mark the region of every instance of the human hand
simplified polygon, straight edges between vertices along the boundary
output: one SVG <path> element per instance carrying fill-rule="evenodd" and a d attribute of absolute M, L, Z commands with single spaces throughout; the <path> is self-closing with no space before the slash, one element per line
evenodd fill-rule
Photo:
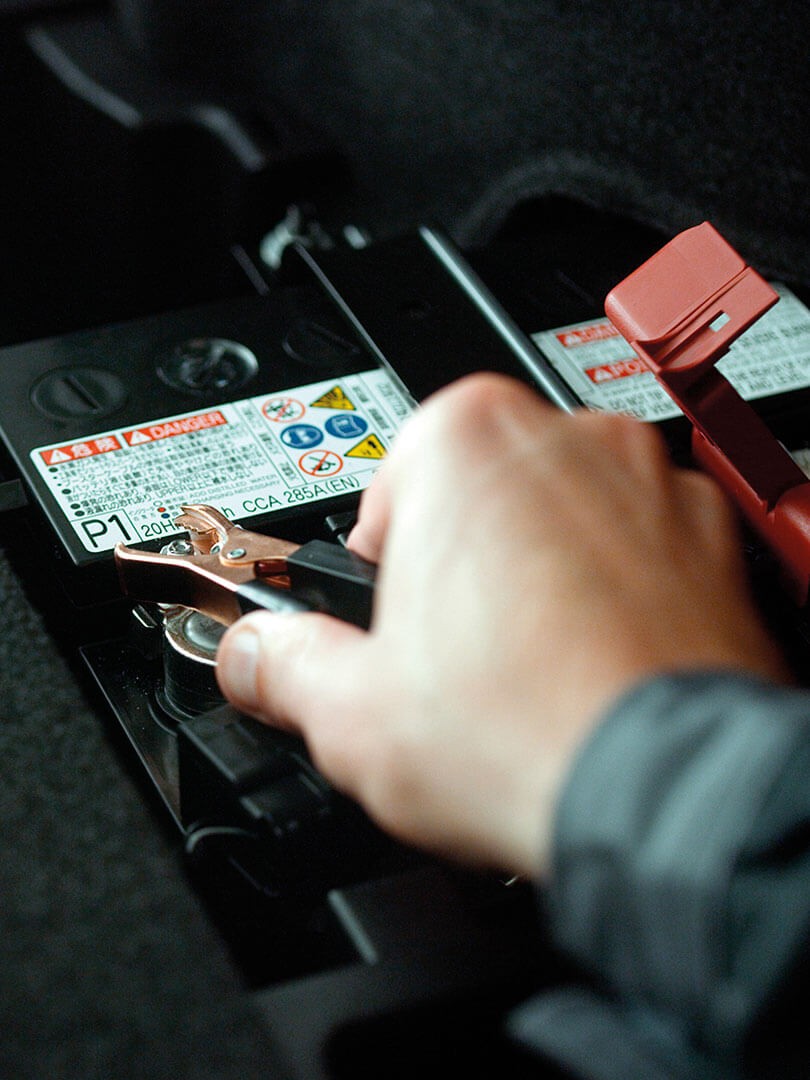
<path fill-rule="evenodd" d="M 380 565 L 372 627 L 368 633 L 320 614 L 251 614 L 226 633 L 219 651 L 218 675 L 223 692 L 241 710 L 304 736 L 316 765 L 337 787 L 357 799 L 383 827 L 405 840 L 452 857 L 536 876 L 547 866 L 556 800 L 578 748 L 621 692 L 655 673 L 698 668 L 738 668 L 779 679 L 785 672 L 748 599 L 733 515 L 717 488 L 701 474 L 673 469 L 656 431 L 628 418 L 589 413 L 567 416 L 550 408 L 525 386 L 498 376 L 478 374 L 435 394 L 403 429 L 390 457 L 365 495 L 350 547 Z"/>

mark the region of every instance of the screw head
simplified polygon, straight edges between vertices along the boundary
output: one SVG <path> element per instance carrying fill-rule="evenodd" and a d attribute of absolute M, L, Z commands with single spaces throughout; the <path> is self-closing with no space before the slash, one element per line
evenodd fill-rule
<path fill-rule="evenodd" d="M 246 552 L 245 548 L 238 547 L 233 549 L 232 549 L 225 554 L 227 558 L 236 560 L 241 558 L 245 556 Z"/>

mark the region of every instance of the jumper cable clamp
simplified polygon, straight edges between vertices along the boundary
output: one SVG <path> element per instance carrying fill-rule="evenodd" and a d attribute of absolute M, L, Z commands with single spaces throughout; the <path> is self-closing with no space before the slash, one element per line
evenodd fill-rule
<path fill-rule="evenodd" d="M 339 544 L 316 540 L 303 545 L 249 531 L 233 523 L 214 507 L 206 505 L 186 505 L 174 524 L 188 531 L 188 539 L 176 541 L 159 553 L 118 545 L 114 552 L 123 590 L 137 600 L 190 607 L 228 626 L 249 611 L 259 609 L 285 612 L 320 610 L 367 629 L 370 621 L 376 568 Z"/>
<path fill-rule="evenodd" d="M 810 481 L 760 417 L 714 366 L 735 340 L 778 300 L 778 294 L 756 273 L 708 222 L 679 234 L 610 292 L 604 306 L 609 319 L 642 359 L 693 425 L 692 448 L 694 459 L 718 481 L 779 560 L 797 602 L 806 604 L 810 582 Z"/>

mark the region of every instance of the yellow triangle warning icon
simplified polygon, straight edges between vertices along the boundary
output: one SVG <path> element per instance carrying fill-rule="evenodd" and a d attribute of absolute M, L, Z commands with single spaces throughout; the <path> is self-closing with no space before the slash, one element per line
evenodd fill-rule
<path fill-rule="evenodd" d="M 351 411 L 355 410 L 355 406 L 340 386 L 336 385 L 316 400 L 310 403 L 311 407 L 339 409 Z"/>
<path fill-rule="evenodd" d="M 386 455 L 386 450 L 375 434 L 370 434 L 359 443 L 345 453 L 345 457 L 358 457 L 370 459 L 383 459 Z"/>

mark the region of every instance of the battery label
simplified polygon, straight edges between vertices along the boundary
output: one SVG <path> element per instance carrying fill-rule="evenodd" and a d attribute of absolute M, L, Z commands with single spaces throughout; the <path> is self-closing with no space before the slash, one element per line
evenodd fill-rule
<path fill-rule="evenodd" d="M 411 410 L 411 403 L 385 371 L 376 369 L 229 403 L 215 408 L 172 416 L 90 435 L 71 442 L 38 447 L 29 454 L 37 470 L 83 547 L 92 554 L 112 549 L 118 541 L 130 544 L 157 539 L 179 532 L 174 524 L 182 504 L 211 503 L 231 519 L 249 518 L 364 489 L 385 456 L 399 426 Z"/>
<path fill-rule="evenodd" d="M 533 340 L 583 403 L 592 409 L 627 413 L 648 421 L 659 421 L 680 415 L 680 411 L 625 340 L 606 319 L 534 333 Z M 749 400 L 810 386 L 810 311 L 788 288 L 777 284 L 780 301 L 733 344 L 717 366 L 743 397 Z"/>

